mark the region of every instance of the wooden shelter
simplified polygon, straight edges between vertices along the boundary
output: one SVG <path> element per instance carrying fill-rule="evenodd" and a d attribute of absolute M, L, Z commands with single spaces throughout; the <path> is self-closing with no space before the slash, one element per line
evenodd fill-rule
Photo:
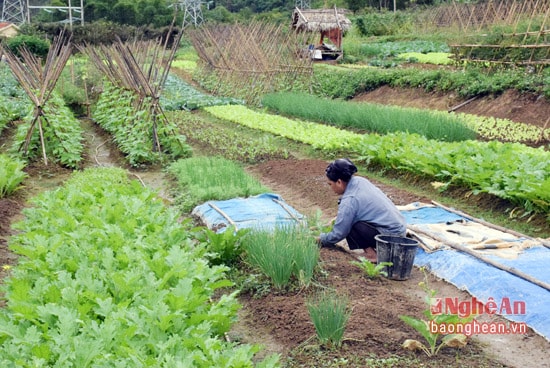
<path fill-rule="evenodd" d="M 312 57 L 317 60 L 324 59 L 339 59 L 343 56 L 342 43 L 343 34 L 351 28 L 351 21 L 345 16 L 346 10 L 334 8 L 332 9 L 303 9 L 295 8 L 292 17 L 292 28 L 297 32 L 319 33 L 320 36 L 319 43 L 315 45 L 309 45 L 308 49 Z M 329 40 L 330 44 L 325 43 L 325 39 Z"/>

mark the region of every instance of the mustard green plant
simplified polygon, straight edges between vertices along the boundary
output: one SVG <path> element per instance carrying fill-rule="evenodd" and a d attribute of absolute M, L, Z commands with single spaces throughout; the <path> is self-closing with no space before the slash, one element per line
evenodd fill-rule
<path fill-rule="evenodd" d="M 431 307 L 431 300 L 436 297 L 437 291 L 431 288 L 428 281 L 427 272 L 423 267 L 421 270 L 424 274 L 424 280 L 418 284 L 426 293 L 426 299 L 427 307 L 423 312 L 425 319 L 417 318 L 405 315 L 401 315 L 398 317 L 408 325 L 416 330 L 424 339 L 426 344 L 414 339 L 408 339 L 402 344 L 403 348 L 410 350 L 420 350 L 430 357 L 438 354 L 442 347 L 454 347 L 459 348 L 467 345 L 467 336 L 463 334 L 457 333 L 443 335 L 441 332 L 433 332 L 430 326 L 436 325 L 439 326 L 443 324 L 448 325 L 455 324 L 464 324 L 472 321 L 473 316 L 467 317 L 462 317 L 452 314 L 432 314 Z"/>
<path fill-rule="evenodd" d="M 0 154 L 0 198 L 4 197 L 11 194 L 21 187 L 21 184 L 27 175 L 23 170 L 25 166 L 23 162 L 11 158 L 5 154 Z"/>
<path fill-rule="evenodd" d="M 360 268 L 365 274 L 368 278 L 373 279 L 379 278 L 383 276 L 387 277 L 388 276 L 385 268 L 393 265 L 393 262 L 381 262 L 377 264 L 372 263 L 367 259 L 361 256 L 358 261 L 352 261 L 351 264 L 356 266 Z"/>

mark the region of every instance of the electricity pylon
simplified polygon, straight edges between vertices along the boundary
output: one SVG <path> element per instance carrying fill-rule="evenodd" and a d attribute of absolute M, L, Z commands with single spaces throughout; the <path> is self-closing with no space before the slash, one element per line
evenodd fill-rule
<path fill-rule="evenodd" d="M 4 0 L 2 8 L 1 20 L 5 22 L 10 22 L 18 25 L 22 25 L 26 21 L 25 10 L 25 0 Z"/>
<path fill-rule="evenodd" d="M 203 22 L 203 18 L 201 6 L 204 2 L 200 0 L 179 0 L 175 5 L 180 9 L 184 11 L 184 14 L 182 28 L 185 28 L 190 25 L 197 26 Z"/>
<path fill-rule="evenodd" d="M 310 0 L 296 0 L 295 3 L 295 7 L 299 9 L 311 9 Z"/>

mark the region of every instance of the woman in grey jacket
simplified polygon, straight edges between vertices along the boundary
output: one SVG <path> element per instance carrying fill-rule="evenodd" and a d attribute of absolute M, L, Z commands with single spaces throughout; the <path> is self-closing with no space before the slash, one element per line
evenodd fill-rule
<path fill-rule="evenodd" d="M 334 160 L 326 169 L 328 184 L 335 193 L 341 196 L 338 207 L 338 212 L 332 230 L 328 233 L 321 233 L 318 239 L 320 246 L 331 247 L 345 238 L 350 249 L 364 249 L 367 259 L 376 262 L 376 242 L 374 237 L 379 234 L 399 236 L 406 236 L 406 222 L 403 216 L 389 198 L 377 187 L 364 177 L 354 176 L 358 168 L 347 158 Z"/>

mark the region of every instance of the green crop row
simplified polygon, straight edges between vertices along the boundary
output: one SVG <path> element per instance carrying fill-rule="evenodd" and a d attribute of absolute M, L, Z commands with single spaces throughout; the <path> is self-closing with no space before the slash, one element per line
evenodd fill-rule
<path fill-rule="evenodd" d="M 476 193 L 485 192 L 510 201 L 530 211 L 548 213 L 550 209 L 550 153 L 541 148 L 535 149 L 517 143 L 483 142 L 475 141 L 453 142 L 443 142 L 429 139 L 415 134 L 395 133 L 385 135 L 365 134 L 358 134 L 319 124 L 293 120 L 279 116 L 254 111 L 242 106 L 215 106 L 204 109 L 217 117 L 292 139 L 332 153 L 343 152 L 349 155 L 354 155 L 368 165 L 377 163 L 387 167 L 407 171 L 443 182 L 442 190 L 453 184 L 469 187 Z"/>
<path fill-rule="evenodd" d="M 255 345 L 238 345 L 225 341 L 224 336 L 235 320 L 239 306 L 235 293 L 221 294 L 220 289 L 233 285 L 225 277 L 226 266 L 211 266 L 204 257 L 206 244 L 194 241 L 190 234 L 178 221 L 179 213 L 164 206 L 155 193 L 128 179 L 126 171 L 116 168 L 95 168 L 76 173 L 58 190 L 43 193 L 32 200 L 33 206 L 24 210 L 25 219 L 13 226 L 20 232 L 9 240 L 11 249 L 19 255 L 19 261 L 5 280 L 3 288 L 6 305 L 0 309 L 0 367 L 13 367 L 253 367 L 252 358 L 260 348 Z M 258 367 L 276 367 L 278 357 L 274 355 L 259 363 Z"/>
<path fill-rule="evenodd" d="M 12 146 L 11 151 L 31 160 L 43 154 L 42 145 L 47 156 L 67 167 L 76 168 L 81 161 L 83 149 L 82 138 L 83 131 L 78 120 L 71 111 L 57 92 L 52 93 L 50 97 L 39 113 L 34 109 L 31 101 L 12 74 L 10 69 L 0 64 L 0 133 L 9 122 L 17 120 L 23 120 L 22 124 L 17 124 L 17 131 Z M 41 143 L 40 130 L 43 134 L 44 141 Z M 39 121 L 34 121 L 36 114 Z M 33 122 L 35 127 L 30 129 Z M 32 129 L 32 135 L 28 134 Z"/>
<path fill-rule="evenodd" d="M 513 89 L 523 92 L 530 92 L 543 94 L 550 99 L 550 69 L 542 76 L 535 73 L 528 73 L 520 69 L 508 70 L 504 73 L 499 70 L 489 71 L 471 67 L 465 70 L 419 70 L 415 68 L 395 68 L 391 69 L 369 68 L 341 68 L 318 65 L 315 69 L 314 83 L 311 87 L 314 94 L 325 97 L 349 99 L 362 92 L 372 90 L 384 85 L 399 87 L 421 88 L 427 91 L 455 92 L 459 96 L 464 98 L 482 95 L 501 93 L 508 89 Z M 303 92 L 309 92 L 309 88 Z"/>
<path fill-rule="evenodd" d="M 447 111 L 428 110 L 379 105 L 366 103 L 355 103 L 339 100 L 329 100 L 307 94 L 284 92 L 265 95 L 261 103 L 270 109 L 282 114 L 312 121 L 343 127 L 379 133 L 398 132 L 418 133 L 429 139 L 436 139 L 446 141 L 457 141 L 475 139 L 476 135 L 483 139 L 532 144 L 536 144 L 550 140 L 550 128 L 544 129 L 528 124 L 513 122 L 509 120 L 460 113 L 451 115 Z"/>
<path fill-rule="evenodd" d="M 284 92 L 265 95 L 262 100 L 262 104 L 270 109 L 283 114 L 297 117 L 302 119 L 330 124 L 335 126 L 385 134 L 389 132 L 401 132 L 417 133 L 431 139 L 436 139 L 446 141 L 459 141 L 477 138 L 475 132 L 461 122 L 456 116 L 442 113 L 436 111 L 380 105 L 365 103 L 353 103 L 345 101 L 320 98 L 309 94 Z"/>
<path fill-rule="evenodd" d="M 201 107 L 208 106 L 228 104 L 243 104 L 244 101 L 228 97 L 217 97 L 200 92 L 177 76 L 170 74 L 165 83 L 160 100 L 161 104 L 165 110 L 193 110 Z"/>
<path fill-rule="evenodd" d="M 30 110 L 32 105 L 25 92 L 20 86 L 18 82 L 14 77 L 9 67 L 0 63 L 0 134 L 9 122 L 20 119 L 27 115 Z"/>
<path fill-rule="evenodd" d="M 113 135 L 116 143 L 131 165 L 136 166 L 158 162 L 162 157 L 156 146 L 159 142 L 162 152 L 173 158 L 188 157 L 191 153 L 191 148 L 185 141 L 185 136 L 178 134 L 175 124 L 158 119 L 155 129 L 151 112 L 144 109 L 147 104 L 146 100 L 140 109 L 135 107 L 139 105 L 136 95 L 128 91 L 125 91 L 107 83 L 95 107 L 93 118 L 101 127 Z M 156 143 L 155 133 L 158 139 Z"/>
<path fill-rule="evenodd" d="M 17 126 L 17 130 L 12 147 L 12 152 L 20 154 L 29 159 L 36 159 L 42 155 L 42 146 L 43 144 L 47 156 L 54 159 L 62 165 L 71 168 L 77 168 L 82 159 L 83 149 L 83 130 L 78 119 L 74 115 L 70 109 L 66 106 L 64 100 L 54 91 L 43 108 L 42 113 L 39 117 L 40 122 L 36 123 L 32 131 L 32 135 L 27 136 L 35 117 L 35 112 L 31 111 L 24 118 L 24 123 Z M 44 138 L 44 142 L 41 142 L 40 135 L 41 128 Z M 24 148 L 27 139 L 29 139 L 26 153 Z M 37 124 L 41 124 L 40 130 Z"/>
<path fill-rule="evenodd" d="M 397 55 L 398 60 L 404 60 L 411 63 L 416 63 L 416 62 L 425 64 L 444 65 L 451 64 L 455 62 L 452 58 L 449 57 L 453 54 L 442 52 L 422 53 L 418 52 L 408 52 Z"/>
<path fill-rule="evenodd" d="M 378 60 L 382 60 L 388 62 L 399 59 L 406 59 L 406 57 L 401 57 L 401 54 L 412 53 L 423 55 L 434 53 L 449 55 L 450 49 L 446 42 L 422 40 L 395 41 L 379 42 L 365 42 L 364 38 L 352 38 L 346 44 L 344 58 L 344 63 L 356 63 L 361 62 L 373 65 L 373 61 Z"/>
<path fill-rule="evenodd" d="M 296 141 L 310 145 L 314 148 L 326 151 L 346 151 L 357 145 L 361 140 L 362 135 L 345 130 L 310 122 L 290 119 L 281 116 L 258 112 L 239 105 L 216 106 L 203 108 L 205 110 L 218 118 L 227 120 L 254 129 L 258 129 Z"/>
<path fill-rule="evenodd" d="M 281 147 L 273 136 L 268 134 L 258 135 L 257 133 L 243 132 L 244 128 L 237 125 L 230 127 L 224 125 L 225 121 L 217 122 L 209 122 L 203 116 L 182 112 L 167 112 L 167 117 L 176 124 L 178 125 L 180 131 L 191 141 L 207 147 L 209 151 L 223 156 L 228 159 L 246 163 L 257 163 L 267 159 L 280 158 L 288 158 L 290 154 L 287 149 Z"/>
<path fill-rule="evenodd" d="M 458 118 L 477 133 L 479 137 L 488 140 L 497 140 L 507 142 L 515 142 L 527 144 L 537 144 L 550 141 L 550 128 L 543 128 L 528 124 L 515 122 L 507 119 L 502 119 L 461 113 L 457 113 Z"/>

